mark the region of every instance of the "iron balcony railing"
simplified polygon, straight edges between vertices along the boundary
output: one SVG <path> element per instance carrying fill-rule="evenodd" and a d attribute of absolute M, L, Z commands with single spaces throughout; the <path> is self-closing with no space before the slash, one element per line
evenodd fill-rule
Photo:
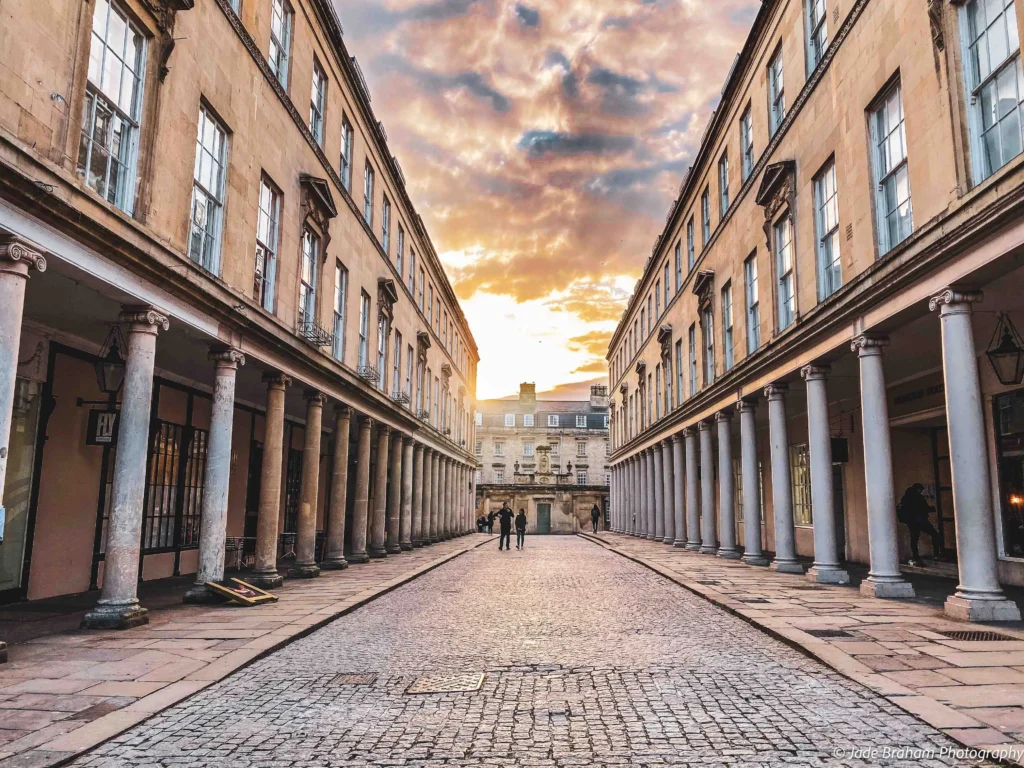
<path fill-rule="evenodd" d="M 405 405 L 409 405 L 411 401 L 409 396 L 407 393 L 400 391 L 392 393 L 392 399 L 396 404 Z"/>
<path fill-rule="evenodd" d="M 357 371 L 357 375 L 364 380 L 372 384 L 376 384 L 380 379 L 380 373 L 375 367 L 366 365 L 358 367 Z"/>
<path fill-rule="evenodd" d="M 308 320 L 300 318 L 297 327 L 297 334 L 306 341 L 314 346 L 323 347 L 333 347 L 334 341 L 334 335 L 326 330 L 316 320 Z"/>

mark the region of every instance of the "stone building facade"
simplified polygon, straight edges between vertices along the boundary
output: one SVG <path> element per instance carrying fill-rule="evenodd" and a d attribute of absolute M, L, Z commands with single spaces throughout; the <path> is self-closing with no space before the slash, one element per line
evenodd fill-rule
<path fill-rule="evenodd" d="M 613 388 L 613 528 L 761 566 L 772 552 L 776 570 L 800 572 L 811 558 L 810 579 L 845 583 L 847 561 L 871 567 L 861 591 L 879 598 L 911 595 L 899 562 L 910 555 L 908 528 L 897 520 L 897 507 L 907 488 L 920 483 L 935 541 L 924 535 L 920 554 L 931 571 L 958 574 L 960 586 L 945 606 L 949 616 L 972 620 L 1020 618 L 1000 584 L 1024 584 L 1022 408 L 1021 303 L 1024 167 L 1021 109 L 1020 0 L 903 3 L 899 0 L 772 0 L 762 3 L 698 150 L 608 350 Z"/>
<path fill-rule="evenodd" d="M 0 600 L 32 599 L 102 589 L 89 625 L 123 627 L 147 620 L 136 594 L 137 581 L 195 573 L 197 584 L 222 577 L 226 564 L 249 566 L 251 581 L 279 584 L 278 558 L 299 578 L 471 531 L 475 381 L 478 354 L 470 329 L 418 214 L 330 0 L 17 0 L 4 4 L 0 43 L 0 500 Z"/>
<path fill-rule="evenodd" d="M 608 390 L 606 386 L 592 386 L 590 401 L 538 400 L 534 383 L 523 383 L 517 399 L 479 401 L 476 414 L 476 503 L 478 514 L 485 515 L 508 501 L 513 510 L 526 510 L 529 533 L 573 533 L 591 528 L 591 509 L 596 503 L 604 519 L 608 506 L 610 440 L 609 429 Z"/>

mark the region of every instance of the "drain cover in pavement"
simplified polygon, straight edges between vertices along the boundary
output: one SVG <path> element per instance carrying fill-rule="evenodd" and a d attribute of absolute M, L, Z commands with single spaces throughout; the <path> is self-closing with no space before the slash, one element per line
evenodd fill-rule
<path fill-rule="evenodd" d="M 1018 640 L 1018 638 L 997 633 L 990 631 L 941 631 L 938 633 L 952 640 L 977 642 L 980 641 L 1011 641 Z"/>
<path fill-rule="evenodd" d="M 330 684 L 335 685 L 364 685 L 369 686 L 374 684 L 377 678 L 377 674 L 373 673 L 342 673 L 333 678 Z"/>
<path fill-rule="evenodd" d="M 818 638 L 826 639 L 833 638 L 837 639 L 842 638 L 853 638 L 856 636 L 849 632 L 835 629 L 805 629 L 804 632 Z"/>
<path fill-rule="evenodd" d="M 767 604 L 771 601 L 763 598 L 747 598 L 745 599 L 740 599 L 739 603 L 740 602 L 748 604 Z"/>
<path fill-rule="evenodd" d="M 483 673 L 471 673 L 463 674 L 423 677 L 416 680 L 405 690 L 405 694 L 420 694 L 466 692 L 478 691 L 481 687 L 484 679 Z"/>

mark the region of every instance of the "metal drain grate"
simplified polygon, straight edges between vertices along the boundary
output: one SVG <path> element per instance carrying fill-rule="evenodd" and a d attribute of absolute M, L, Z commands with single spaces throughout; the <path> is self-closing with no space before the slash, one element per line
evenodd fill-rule
<path fill-rule="evenodd" d="M 342 673 L 333 678 L 330 682 L 331 685 L 350 685 L 357 686 L 361 685 L 370 686 L 376 682 L 377 678 L 377 674 L 373 673 Z"/>
<path fill-rule="evenodd" d="M 950 639 L 958 641 L 976 642 L 981 641 L 1012 641 L 1019 640 L 1019 638 L 1003 635 L 996 632 L 988 631 L 974 631 L 965 630 L 961 631 L 941 631 L 937 633 Z"/>
<path fill-rule="evenodd" d="M 808 585 L 806 586 L 793 586 L 788 588 L 792 590 L 807 591 L 821 591 L 821 587 Z"/>
<path fill-rule="evenodd" d="M 716 580 L 696 580 L 696 583 L 704 585 L 716 585 L 720 583 Z"/>
<path fill-rule="evenodd" d="M 747 604 L 767 604 L 771 601 L 763 598 L 747 598 L 745 599 L 741 599 L 738 601 Z"/>
<path fill-rule="evenodd" d="M 835 629 L 807 629 L 805 630 L 801 630 L 814 637 L 834 639 L 843 638 L 853 638 L 856 636 L 849 632 Z"/>
<path fill-rule="evenodd" d="M 481 688 L 484 678 L 483 673 L 462 674 L 424 677 L 416 680 L 405 690 L 405 694 L 421 694 L 467 692 L 475 692 Z"/>

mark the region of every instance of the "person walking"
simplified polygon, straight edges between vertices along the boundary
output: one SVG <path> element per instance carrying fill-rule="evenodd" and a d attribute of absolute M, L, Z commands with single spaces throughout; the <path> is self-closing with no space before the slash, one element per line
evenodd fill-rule
<path fill-rule="evenodd" d="M 506 501 L 497 514 L 500 526 L 499 551 L 504 548 L 506 551 L 511 548 L 511 530 L 514 514 Z"/>
<path fill-rule="evenodd" d="M 487 514 L 487 527 L 489 535 L 493 535 L 494 531 L 493 532 L 495 518 L 497 513 L 492 510 Z"/>
<path fill-rule="evenodd" d="M 525 510 L 521 508 L 515 519 L 517 541 L 516 550 L 522 550 L 525 545 L 525 535 L 527 524 L 527 519 Z"/>
<path fill-rule="evenodd" d="M 591 516 L 593 531 L 596 534 L 599 530 L 599 522 L 601 514 L 598 505 L 595 503 L 591 511 Z"/>
<path fill-rule="evenodd" d="M 924 487 L 921 483 L 915 483 L 906 490 L 897 506 L 897 517 L 899 521 L 907 526 L 910 533 L 910 546 L 912 555 L 908 565 L 922 566 L 919 550 L 919 540 L 921 533 L 928 533 L 933 543 L 933 557 L 938 560 L 942 553 L 941 539 L 938 531 L 930 521 L 930 515 L 934 510 L 923 495 Z"/>

